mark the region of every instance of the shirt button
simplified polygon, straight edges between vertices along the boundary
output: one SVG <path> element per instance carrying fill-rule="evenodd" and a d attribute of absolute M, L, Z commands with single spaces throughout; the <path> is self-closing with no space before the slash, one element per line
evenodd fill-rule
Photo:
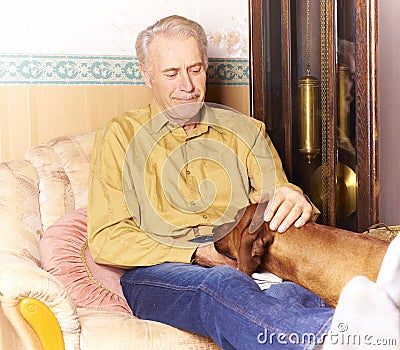
<path fill-rule="evenodd" d="M 189 175 L 190 175 L 190 170 L 186 170 L 186 174 Z"/>
<path fill-rule="evenodd" d="M 202 215 L 203 219 L 208 219 L 208 216 L 205 214 Z"/>

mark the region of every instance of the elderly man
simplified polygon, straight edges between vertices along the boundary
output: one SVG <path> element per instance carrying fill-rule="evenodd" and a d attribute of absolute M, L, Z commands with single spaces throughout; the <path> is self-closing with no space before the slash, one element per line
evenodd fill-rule
<path fill-rule="evenodd" d="M 289 344 L 287 335 L 296 335 L 301 339 L 304 334 L 315 335 L 310 348 L 319 345 L 330 328 L 334 311 L 314 294 L 298 285 L 289 282 L 277 283 L 263 291 L 251 278 L 237 269 L 237 262 L 217 252 L 212 241 L 212 228 L 233 220 L 239 209 L 253 203 L 271 199 L 265 211 L 265 219 L 271 229 L 283 234 L 290 226 L 301 227 L 316 213 L 313 207 L 299 189 L 287 181 L 277 154 L 261 122 L 229 110 L 205 105 L 207 57 L 207 40 L 204 30 L 198 23 L 179 16 L 170 16 L 159 21 L 139 34 L 136 44 L 137 55 L 144 82 L 154 91 L 154 100 L 149 106 L 128 112 L 110 121 L 106 127 L 97 133 L 90 179 L 88 216 L 89 246 L 93 257 L 98 263 L 121 267 L 128 270 L 120 280 L 127 300 L 136 316 L 169 324 L 202 335 L 211 336 L 223 349 L 250 349 L 263 348 L 268 337 L 268 349 L 280 348 Z M 285 337 L 286 343 L 271 339 L 271 333 Z M 288 348 L 304 348 L 302 341 Z"/>

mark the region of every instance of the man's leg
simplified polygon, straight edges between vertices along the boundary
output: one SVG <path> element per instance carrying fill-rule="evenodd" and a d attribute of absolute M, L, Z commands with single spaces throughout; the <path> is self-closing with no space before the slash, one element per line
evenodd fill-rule
<path fill-rule="evenodd" d="M 320 307 L 319 303 L 304 303 L 300 300 L 311 300 L 312 293 L 300 287 L 294 293 L 291 287 L 284 293 L 290 284 L 283 283 L 268 292 L 261 291 L 256 283 L 248 276 L 233 268 L 226 266 L 207 268 L 195 265 L 171 263 L 139 268 L 127 272 L 120 278 L 125 296 L 135 315 L 143 319 L 148 319 L 157 321 L 213 338 L 216 343 L 224 349 L 312 349 L 315 344 L 308 346 L 304 343 L 310 342 L 317 343 L 329 329 L 333 310 L 325 307 Z M 296 297 L 286 297 L 289 294 Z"/>
<path fill-rule="evenodd" d="M 303 287 L 295 283 L 289 281 L 285 281 L 281 283 L 272 284 L 269 288 L 264 290 L 265 294 L 271 297 L 284 300 L 289 300 L 292 302 L 296 302 L 307 307 L 330 307 L 324 300 L 315 294 L 309 291 Z"/>

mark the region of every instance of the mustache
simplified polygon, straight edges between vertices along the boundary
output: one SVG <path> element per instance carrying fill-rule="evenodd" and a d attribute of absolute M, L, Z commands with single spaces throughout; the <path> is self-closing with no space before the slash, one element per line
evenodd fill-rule
<path fill-rule="evenodd" d="M 192 93 L 180 96 L 173 97 L 175 98 L 175 99 L 187 101 L 188 100 L 194 99 L 200 97 L 200 93 L 198 92 L 194 92 Z"/>

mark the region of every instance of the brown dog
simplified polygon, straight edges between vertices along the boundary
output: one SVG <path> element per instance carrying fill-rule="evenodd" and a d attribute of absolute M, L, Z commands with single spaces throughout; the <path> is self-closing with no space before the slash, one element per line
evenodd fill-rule
<path fill-rule="evenodd" d="M 253 204 L 241 210 L 236 217 L 236 221 L 216 227 L 214 231 L 214 245 L 218 251 L 237 260 L 238 268 L 246 274 L 250 274 L 260 268 L 268 270 L 285 280 L 289 280 L 299 284 L 312 291 L 324 299 L 330 306 L 335 306 L 344 285 L 356 276 L 362 275 L 373 281 L 376 280 L 382 261 L 389 243 L 369 236 L 310 222 L 298 229 L 292 226 L 285 233 L 281 234 L 271 231 L 268 226 L 263 220 L 263 214 L 266 205 L 259 205 Z"/>

